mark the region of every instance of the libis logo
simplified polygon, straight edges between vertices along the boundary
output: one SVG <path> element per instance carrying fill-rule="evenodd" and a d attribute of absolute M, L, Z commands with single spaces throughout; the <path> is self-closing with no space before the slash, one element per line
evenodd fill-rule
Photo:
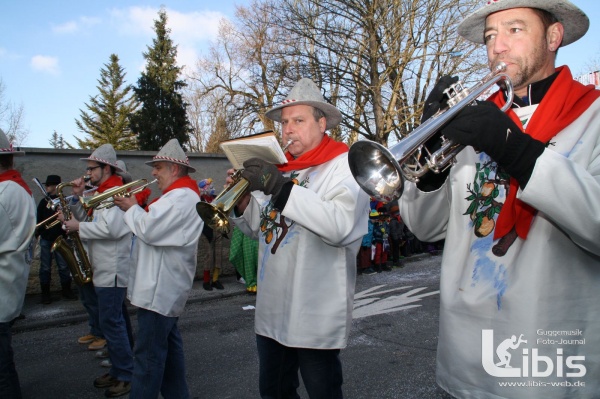
<path fill-rule="evenodd" d="M 563 348 L 558 345 L 585 345 L 585 339 L 571 339 L 537 338 L 535 343 L 553 347 L 548 350 L 544 350 L 542 355 L 537 347 L 529 348 L 524 346 L 529 342 L 522 333 L 518 338 L 514 335 L 501 341 L 496 347 L 494 343 L 494 330 L 482 330 L 482 356 L 481 360 L 483 368 L 489 375 L 502 378 L 511 377 L 548 377 L 552 376 L 561 377 L 583 377 L 586 373 L 586 368 L 584 364 L 585 356 L 564 356 Z M 550 331 L 538 330 L 538 335 L 543 335 L 555 337 L 559 335 L 581 335 L 581 330 L 565 331 Z M 511 363 L 519 353 L 519 348 L 522 360 L 521 367 L 512 367 Z"/>

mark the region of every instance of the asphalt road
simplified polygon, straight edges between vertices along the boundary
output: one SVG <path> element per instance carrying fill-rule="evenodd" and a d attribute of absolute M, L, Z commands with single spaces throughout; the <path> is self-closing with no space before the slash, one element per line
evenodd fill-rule
<path fill-rule="evenodd" d="M 408 263 L 404 268 L 369 276 L 358 276 L 356 290 L 353 328 L 348 346 L 342 353 L 344 372 L 344 396 L 353 399 L 451 399 L 435 383 L 435 360 L 438 326 L 440 256 L 432 256 Z M 179 322 L 186 352 L 187 379 L 192 397 L 216 399 L 247 399 L 258 398 L 258 365 L 253 328 L 254 309 L 243 309 L 255 303 L 254 297 L 244 294 L 223 299 L 188 304 Z M 84 345 L 77 344 L 76 338 L 88 332 L 85 322 L 35 330 L 17 332 L 13 337 L 13 346 L 24 398 L 33 399 L 75 398 L 82 399 L 103 397 L 103 390 L 92 387 L 93 380 L 107 371 Z M 308 398 L 301 386 L 300 397 Z M 133 315 L 134 331 L 137 326 Z"/>

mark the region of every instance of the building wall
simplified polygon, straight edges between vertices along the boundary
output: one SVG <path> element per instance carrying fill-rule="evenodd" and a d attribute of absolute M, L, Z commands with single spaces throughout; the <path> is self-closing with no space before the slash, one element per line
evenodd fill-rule
<path fill-rule="evenodd" d="M 91 150 L 48 149 L 44 148 L 21 148 L 26 154 L 21 157 L 14 157 L 15 166 L 29 186 L 34 196 L 36 204 L 44 197 L 32 180 L 35 176 L 42 184 L 45 182 L 47 175 L 54 174 L 61 176 L 63 182 L 73 180 L 85 174 L 86 162 L 79 159 L 90 156 Z M 225 183 L 226 172 L 231 166 L 226 156 L 217 154 L 202 154 L 190 153 L 188 157 L 190 163 L 197 171 L 189 175 L 196 180 L 200 180 L 211 177 L 214 181 L 214 186 L 217 193 L 221 191 Z M 157 152 L 139 151 L 117 151 L 117 158 L 125 162 L 128 170 L 134 180 L 144 178 L 149 181 L 153 180 L 151 173 L 152 168 L 144 163 L 150 161 Z M 215 256 L 208 258 L 199 253 L 198 258 L 197 275 L 202 278 L 202 270 L 208 265 L 204 262 L 211 262 L 208 267 L 220 267 L 223 275 L 234 275 L 234 267 L 228 262 L 229 246 L 229 239 L 223 237 L 215 249 Z M 32 265 L 27 292 L 29 294 L 36 294 L 40 292 L 38 275 L 39 271 L 39 245 L 36 256 Z M 60 291 L 60 284 L 55 264 L 52 268 L 52 291 Z M 152 194 L 151 199 L 160 195 L 156 185 L 151 185 Z M 72 191 L 67 187 L 63 193 L 68 196 Z"/>

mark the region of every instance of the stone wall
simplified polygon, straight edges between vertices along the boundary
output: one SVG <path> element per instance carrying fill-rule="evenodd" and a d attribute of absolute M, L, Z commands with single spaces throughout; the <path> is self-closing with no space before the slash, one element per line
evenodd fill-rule
<path fill-rule="evenodd" d="M 15 166 L 20 172 L 33 193 L 36 204 L 44 197 L 32 180 L 36 176 L 43 184 L 48 174 L 55 174 L 61 176 L 63 182 L 72 180 L 85 174 L 86 162 L 79 159 L 87 157 L 91 154 L 91 150 L 76 150 L 33 148 L 20 148 L 27 154 L 22 157 L 15 157 Z M 197 170 L 190 176 L 198 181 L 209 177 L 213 179 L 216 191 L 220 192 L 225 183 L 226 170 L 230 168 L 230 163 L 224 155 L 216 154 L 204 154 L 190 153 L 188 156 L 190 164 Z M 157 152 L 139 151 L 117 151 L 118 159 L 123 160 L 134 180 L 144 178 L 149 181 L 153 180 L 151 173 L 152 168 L 144 163 L 150 161 Z M 198 259 L 197 273 L 201 276 L 206 262 L 211 262 L 211 266 L 220 266 L 222 275 L 234 275 L 234 267 L 228 262 L 229 248 L 229 241 L 226 237 L 216 241 L 214 260 L 205 259 L 200 253 Z M 39 293 L 39 254 L 36 254 L 31 268 L 27 294 Z M 60 291 L 60 284 L 55 264 L 52 266 L 52 291 Z M 151 199 L 161 194 L 155 185 L 151 185 L 152 194 Z M 70 194 L 70 189 L 66 188 L 65 194 Z M 38 247 L 36 252 L 40 252 Z"/>

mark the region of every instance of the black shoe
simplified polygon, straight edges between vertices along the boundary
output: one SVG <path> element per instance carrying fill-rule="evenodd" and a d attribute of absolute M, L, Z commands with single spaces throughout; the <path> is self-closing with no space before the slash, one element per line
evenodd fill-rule
<path fill-rule="evenodd" d="M 221 282 L 217 280 L 212 282 L 212 287 L 213 287 L 219 290 L 223 290 L 224 288 L 224 286 L 220 283 Z"/>
<path fill-rule="evenodd" d="M 371 267 L 367 267 L 369 268 L 364 269 L 362 273 L 362 274 L 367 275 L 371 275 L 376 274 L 375 270 Z"/>
<path fill-rule="evenodd" d="M 208 291 L 212 291 L 213 287 L 212 289 L 211 283 L 207 282 L 204 282 L 203 284 L 203 288 Z"/>
<path fill-rule="evenodd" d="M 389 271 L 387 272 L 391 271 L 391 269 L 387 264 L 383 264 L 381 267 L 382 270 L 385 271 Z"/>
<path fill-rule="evenodd" d="M 41 301 L 42 304 L 49 304 L 53 301 L 51 299 L 50 288 L 50 284 L 41 284 L 41 288 L 42 292 Z"/>
<path fill-rule="evenodd" d="M 62 289 L 61 293 L 63 298 L 67 300 L 76 300 L 78 299 L 76 295 L 73 292 L 71 288 L 71 283 L 69 280 L 69 282 L 61 284 L 62 288 Z"/>

